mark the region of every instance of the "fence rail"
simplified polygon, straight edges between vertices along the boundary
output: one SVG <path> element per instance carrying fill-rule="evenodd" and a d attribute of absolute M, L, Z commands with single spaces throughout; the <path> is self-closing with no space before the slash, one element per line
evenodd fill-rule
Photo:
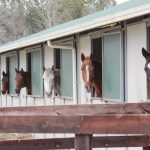
<path fill-rule="evenodd" d="M 39 149 L 41 148 L 41 150 L 46 149 L 47 145 L 51 150 L 51 145 L 57 149 L 61 148 L 62 150 L 64 144 L 68 142 L 67 146 L 73 147 L 77 150 L 90 150 L 94 147 L 116 147 L 139 146 L 146 147 L 150 146 L 150 140 L 148 135 L 150 134 L 150 103 L 129 103 L 109 104 L 87 105 L 72 105 L 50 106 L 24 107 L 14 107 L 0 108 L 0 132 L 3 133 L 74 133 L 76 138 L 52 139 L 43 139 L 37 140 L 29 139 L 31 140 L 11 141 L 1 141 L 0 145 L 5 148 L 2 149 L 7 149 L 7 145 L 12 145 L 16 148 L 25 149 L 26 145 L 29 145 L 33 148 L 40 144 Z M 96 134 L 116 134 L 116 136 L 97 137 L 93 137 L 94 132 Z M 132 136 L 117 136 L 120 134 L 139 134 Z M 60 140 L 57 145 L 57 140 Z"/>

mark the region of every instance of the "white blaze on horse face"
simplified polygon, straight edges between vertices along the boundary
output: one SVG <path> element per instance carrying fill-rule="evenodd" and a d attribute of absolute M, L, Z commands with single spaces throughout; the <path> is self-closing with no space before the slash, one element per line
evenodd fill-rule
<path fill-rule="evenodd" d="M 87 82 L 89 82 L 89 66 L 87 64 L 85 68 L 86 68 L 86 74 Z"/>
<path fill-rule="evenodd" d="M 54 82 L 53 84 L 54 80 L 54 72 L 49 68 L 47 69 L 46 69 L 43 75 L 44 83 L 45 91 L 47 95 L 51 95 L 52 93 L 53 88 L 54 90 Z"/>

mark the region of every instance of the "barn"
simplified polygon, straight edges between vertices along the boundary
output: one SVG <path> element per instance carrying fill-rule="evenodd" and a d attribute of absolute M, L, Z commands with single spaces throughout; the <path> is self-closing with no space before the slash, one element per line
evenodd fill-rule
<path fill-rule="evenodd" d="M 103 103 L 106 98 L 108 102 L 137 102 L 146 101 L 150 96 L 147 91 L 149 90 L 147 87 L 147 78 L 144 70 L 145 60 L 142 55 L 141 50 L 143 47 L 150 51 L 150 0 L 131 0 L 124 3 L 89 15 L 39 32 L 14 41 L 9 42 L 0 46 L 0 65 L 1 79 L 3 70 L 4 71 L 9 73 L 9 90 L 6 95 L 1 94 L 0 106 L 4 107 L 25 106 L 30 106 L 78 104 L 98 104 Z M 86 93 L 82 79 L 81 72 L 81 55 L 83 53 L 87 56 L 92 54 L 94 58 L 98 60 L 101 64 L 102 70 L 100 75 L 102 82 L 102 97 L 91 97 L 89 100 L 86 96 Z M 43 66 L 50 67 L 54 65 L 61 70 L 61 86 L 62 96 L 51 98 L 46 96 L 44 89 L 42 76 L 43 72 Z M 16 76 L 15 68 L 20 69 L 22 68 L 31 73 L 32 85 L 32 93 L 30 96 L 24 87 L 19 95 L 15 94 L 15 74 Z M 48 135 L 38 134 L 34 137 L 58 137 L 63 135 Z"/>

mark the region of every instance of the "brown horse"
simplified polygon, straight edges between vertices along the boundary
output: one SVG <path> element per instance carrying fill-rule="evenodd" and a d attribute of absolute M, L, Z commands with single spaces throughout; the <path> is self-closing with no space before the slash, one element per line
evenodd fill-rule
<path fill-rule="evenodd" d="M 7 91 L 8 93 L 9 87 L 9 77 L 7 72 L 6 74 L 3 70 L 2 75 L 3 75 L 2 80 L 2 90 L 1 88 L 2 94 L 6 94 Z"/>
<path fill-rule="evenodd" d="M 88 55 L 86 58 L 82 52 L 81 56 L 82 64 L 81 68 L 82 72 L 82 77 L 85 87 L 87 91 L 88 92 L 92 92 L 92 90 L 93 86 L 96 92 L 97 96 L 100 96 L 101 98 L 102 94 L 102 80 L 100 79 L 101 77 L 101 69 L 100 65 L 101 66 L 99 62 L 98 61 L 93 59 L 92 54 L 89 58 Z"/>
<path fill-rule="evenodd" d="M 16 74 L 16 79 L 15 77 L 16 85 L 16 89 L 15 90 L 17 94 L 19 94 L 21 89 L 25 87 L 27 88 L 28 94 L 31 94 L 31 74 L 29 72 L 25 72 L 22 68 L 21 70 L 22 71 L 20 71 L 16 69 L 15 68 Z"/>
<path fill-rule="evenodd" d="M 147 88 L 150 89 L 150 53 L 143 48 L 142 49 L 142 53 L 146 60 L 145 66 L 144 69 L 146 73 L 147 77 Z M 150 97 L 150 90 L 146 91 L 149 92 L 147 94 L 149 99 Z"/>

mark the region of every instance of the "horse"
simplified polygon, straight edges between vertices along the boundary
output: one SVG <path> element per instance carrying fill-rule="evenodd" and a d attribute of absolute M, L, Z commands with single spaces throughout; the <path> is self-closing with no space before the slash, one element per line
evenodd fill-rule
<path fill-rule="evenodd" d="M 28 94 L 32 94 L 31 90 L 32 92 L 31 83 L 31 74 L 29 72 L 25 72 L 22 68 L 21 70 L 22 71 L 20 71 L 15 68 L 16 74 L 15 81 L 16 85 L 15 92 L 18 94 L 20 94 L 21 89 L 25 87 L 27 88 Z"/>
<path fill-rule="evenodd" d="M 43 70 L 44 70 L 43 76 L 44 84 L 45 92 L 47 96 L 53 97 L 57 95 L 57 96 L 61 96 L 60 83 L 60 69 L 55 69 L 53 65 L 52 68 L 45 68 L 44 66 Z"/>
<path fill-rule="evenodd" d="M 82 67 L 81 65 L 82 77 L 87 93 L 92 92 L 92 91 L 94 88 L 98 97 L 102 97 L 102 82 L 101 75 L 102 77 L 101 72 L 101 66 L 100 62 L 96 61 L 98 60 L 93 59 L 93 56 L 92 55 L 84 57 L 86 56 L 82 53 L 81 55 Z"/>
<path fill-rule="evenodd" d="M 8 93 L 9 89 L 9 76 L 7 72 L 6 74 L 4 70 L 2 73 L 3 77 L 2 78 L 2 89 L 1 90 L 2 94 L 6 94 L 7 91 Z"/>
<path fill-rule="evenodd" d="M 150 89 L 150 53 L 144 48 L 142 48 L 142 53 L 143 55 L 146 60 L 144 69 L 146 73 L 147 77 L 147 88 Z M 150 90 L 147 90 L 148 94 L 147 92 L 148 98 L 150 98 Z"/>

